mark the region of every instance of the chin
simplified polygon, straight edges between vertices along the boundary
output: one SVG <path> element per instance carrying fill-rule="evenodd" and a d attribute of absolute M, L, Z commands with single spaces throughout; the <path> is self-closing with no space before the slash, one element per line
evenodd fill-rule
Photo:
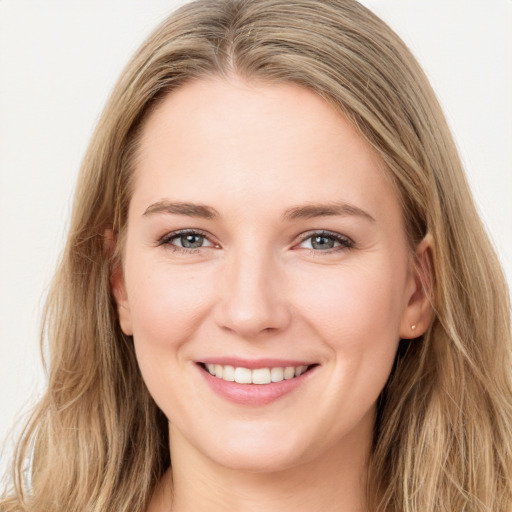
<path fill-rule="evenodd" d="M 246 447 L 237 447 L 232 451 L 225 450 L 221 453 L 216 452 L 211 454 L 212 460 L 219 465 L 231 470 L 252 473 L 275 473 L 284 471 L 297 466 L 305 462 L 304 457 L 295 451 L 282 450 L 282 447 L 268 446 L 263 450 L 259 448 L 256 449 L 245 446 Z"/>
<path fill-rule="evenodd" d="M 210 443 L 201 450 L 215 463 L 228 469 L 256 473 L 273 473 L 283 471 L 298 466 L 314 456 L 311 442 L 302 441 L 296 436 L 291 436 L 289 431 L 284 435 L 278 431 L 264 433 L 264 429 L 258 429 L 260 431 L 250 434 L 236 436 L 228 434 L 224 436 L 218 436 L 214 444 Z M 309 447 L 306 453 L 304 447 Z"/>

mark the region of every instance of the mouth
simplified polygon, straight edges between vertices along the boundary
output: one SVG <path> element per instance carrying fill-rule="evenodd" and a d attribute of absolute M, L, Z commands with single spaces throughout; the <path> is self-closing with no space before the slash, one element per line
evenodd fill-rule
<path fill-rule="evenodd" d="M 220 358 L 216 357 L 200 361 L 196 361 L 196 365 L 206 384 L 220 397 L 238 405 L 258 407 L 267 405 L 288 395 L 292 395 L 295 390 L 308 386 L 307 382 L 311 381 L 319 364 L 300 360 L 262 359 L 253 360 L 233 358 Z"/>
<path fill-rule="evenodd" d="M 279 366 L 252 368 L 253 369 L 242 366 L 238 366 L 209 363 L 199 363 L 203 370 L 213 376 L 226 382 L 232 382 L 240 384 L 244 384 L 265 385 L 273 383 L 278 383 L 287 380 L 291 380 L 301 376 L 317 365 L 317 364 L 289 366 Z"/>

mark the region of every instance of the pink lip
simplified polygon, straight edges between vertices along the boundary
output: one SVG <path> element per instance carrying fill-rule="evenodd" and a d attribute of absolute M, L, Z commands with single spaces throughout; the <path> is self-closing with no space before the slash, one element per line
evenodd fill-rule
<path fill-rule="evenodd" d="M 307 382 L 314 372 L 315 367 L 311 368 L 305 373 L 297 377 L 287 380 L 262 385 L 258 384 L 241 384 L 234 382 L 229 382 L 217 377 L 213 376 L 200 365 L 197 365 L 198 370 L 206 382 L 215 393 L 221 397 L 237 404 L 255 406 L 262 406 L 271 403 L 292 392 L 303 384 Z M 238 359 L 235 365 L 223 358 L 221 363 L 219 359 L 209 359 L 207 364 L 221 364 L 225 365 L 230 364 L 235 366 L 250 368 L 300 366 L 301 363 L 287 361 L 283 363 L 280 359 L 279 364 L 268 364 L 270 360 L 261 360 L 241 363 Z"/>

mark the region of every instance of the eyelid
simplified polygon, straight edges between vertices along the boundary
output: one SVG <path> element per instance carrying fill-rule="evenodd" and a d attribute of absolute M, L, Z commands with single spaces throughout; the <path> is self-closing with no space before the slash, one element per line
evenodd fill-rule
<path fill-rule="evenodd" d="M 219 244 L 215 241 L 211 234 L 199 228 L 186 228 L 169 232 L 165 234 L 157 240 L 157 246 L 167 246 L 175 250 L 189 253 L 212 247 L 219 248 Z M 332 248 L 323 250 L 311 248 L 303 248 L 315 253 L 331 253 L 340 250 L 352 249 L 355 245 L 354 241 L 349 237 L 340 233 L 323 229 L 319 230 L 311 230 L 299 235 L 299 243 L 294 245 L 292 249 L 301 248 L 299 246 L 305 241 L 315 236 L 330 238 L 335 240 L 339 245 Z M 172 240 L 179 237 L 188 234 L 192 234 L 199 235 L 205 238 L 211 245 L 195 248 L 185 248 L 171 243 Z"/>
<path fill-rule="evenodd" d="M 211 234 L 201 229 L 197 228 L 186 228 L 169 232 L 165 234 L 157 240 L 157 246 L 162 246 L 166 245 L 171 247 L 176 250 L 180 250 L 188 252 L 195 251 L 209 247 L 219 247 L 219 245 L 213 238 Z M 211 245 L 192 249 L 185 248 L 171 243 L 172 240 L 180 236 L 186 235 L 191 234 L 199 235 L 205 238 Z"/>
<path fill-rule="evenodd" d="M 329 253 L 334 252 L 338 250 L 350 249 L 355 246 L 355 242 L 349 237 L 340 233 L 328 230 L 322 229 L 320 230 L 313 230 L 303 233 L 299 236 L 300 242 L 294 246 L 294 248 L 301 244 L 305 241 L 315 236 L 323 236 L 327 238 L 332 238 L 341 245 L 330 249 L 322 250 L 310 248 L 306 249 L 316 253 Z"/>

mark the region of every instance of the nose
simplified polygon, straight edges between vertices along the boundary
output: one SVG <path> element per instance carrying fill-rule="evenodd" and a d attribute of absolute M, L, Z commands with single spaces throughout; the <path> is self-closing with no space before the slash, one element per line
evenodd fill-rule
<path fill-rule="evenodd" d="M 235 333 L 244 338 L 251 339 L 285 330 L 291 322 L 291 310 L 286 298 L 285 275 L 279 264 L 271 255 L 265 254 L 250 255 L 240 253 L 227 263 L 221 279 L 219 292 L 220 298 L 216 312 L 216 322 L 223 329 Z"/>

